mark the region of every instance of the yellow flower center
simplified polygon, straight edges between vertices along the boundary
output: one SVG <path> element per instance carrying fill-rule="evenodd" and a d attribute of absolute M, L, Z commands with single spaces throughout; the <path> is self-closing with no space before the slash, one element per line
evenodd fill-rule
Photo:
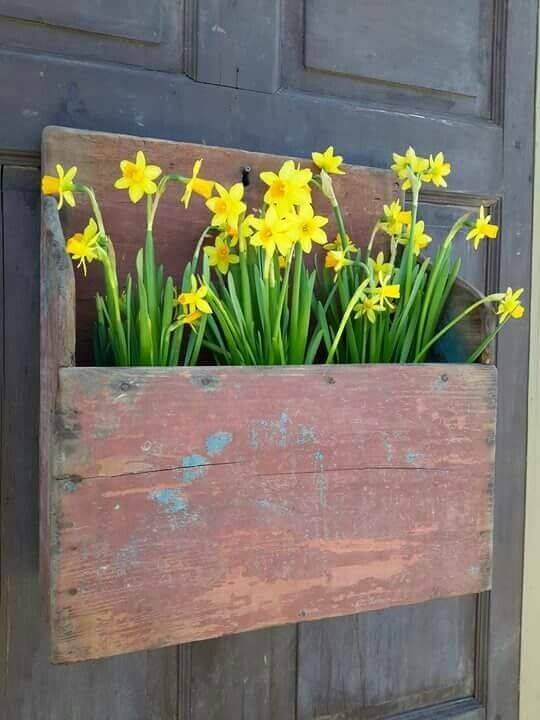
<path fill-rule="evenodd" d="M 218 198 L 215 204 L 215 210 L 216 214 L 226 214 L 227 212 L 227 202 L 222 198 Z"/>
<path fill-rule="evenodd" d="M 217 251 L 218 255 L 222 258 L 225 259 L 228 257 L 229 253 L 229 248 L 226 246 L 221 246 Z"/>
<path fill-rule="evenodd" d="M 272 230 L 268 226 L 261 228 L 260 235 L 262 240 L 264 241 L 268 241 L 272 236 Z"/>
<path fill-rule="evenodd" d="M 309 223 L 305 222 L 301 227 L 301 233 L 309 236 L 311 228 Z"/>
<path fill-rule="evenodd" d="M 277 199 L 281 199 L 285 197 L 287 189 L 285 183 L 281 180 L 277 180 L 272 184 L 271 189 L 271 196 Z"/>
<path fill-rule="evenodd" d="M 145 176 L 143 167 L 141 168 L 134 164 L 127 166 L 124 172 L 125 177 L 135 183 L 139 183 L 143 181 Z"/>

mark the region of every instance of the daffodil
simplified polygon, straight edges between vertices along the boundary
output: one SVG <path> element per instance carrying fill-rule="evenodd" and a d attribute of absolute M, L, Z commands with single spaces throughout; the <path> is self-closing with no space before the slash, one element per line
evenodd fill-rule
<path fill-rule="evenodd" d="M 342 241 L 341 235 L 337 234 L 333 241 L 324 245 L 324 250 L 343 250 L 344 248 L 343 239 Z M 348 252 L 354 252 L 358 250 L 355 244 L 351 242 L 350 237 L 346 234 L 347 243 L 346 247 Z"/>
<path fill-rule="evenodd" d="M 400 284 L 388 284 L 390 280 L 390 276 L 386 276 L 381 282 L 380 285 L 370 289 L 371 294 L 373 298 L 379 304 L 383 307 L 386 307 L 390 310 L 394 310 L 395 306 L 392 300 L 400 298 Z"/>
<path fill-rule="evenodd" d="M 312 178 L 311 170 L 297 168 L 292 160 L 287 160 L 283 164 L 278 173 L 267 171 L 260 173 L 260 178 L 268 187 L 264 197 L 265 202 L 276 207 L 278 214 L 283 216 L 290 212 L 295 205 L 302 205 L 311 201 L 311 191 L 309 185 Z"/>
<path fill-rule="evenodd" d="M 198 285 L 197 280 L 193 274 L 191 277 L 191 291 L 187 292 L 182 292 L 178 297 L 177 303 L 188 309 L 188 313 L 192 313 L 198 311 L 204 314 L 211 314 L 212 311 L 210 306 L 204 298 L 207 296 L 208 288 L 205 284 Z"/>
<path fill-rule="evenodd" d="M 282 219 L 274 206 L 269 206 L 263 218 L 252 218 L 251 223 L 255 231 L 253 235 L 250 239 L 251 244 L 256 247 L 263 247 L 269 257 L 272 257 L 277 249 L 281 255 L 286 256 L 289 254 L 291 246 L 291 240 L 289 235 L 287 222 Z"/>
<path fill-rule="evenodd" d="M 130 200 L 134 203 L 139 202 L 144 195 L 151 195 L 157 193 L 157 186 L 154 181 L 158 178 L 162 171 L 160 167 L 155 165 L 147 165 L 146 159 L 144 153 L 139 150 L 136 155 L 136 160 L 133 162 L 126 160 L 121 161 L 120 166 L 122 176 L 114 184 L 115 189 L 127 189 Z"/>
<path fill-rule="evenodd" d="M 48 175 L 44 175 L 42 179 L 42 191 L 44 195 L 58 196 L 58 209 L 62 208 L 64 201 L 71 207 L 75 207 L 74 186 L 73 181 L 77 172 L 77 167 L 74 166 L 65 171 L 61 164 L 57 164 L 55 168 L 58 177 Z"/>
<path fill-rule="evenodd" d="M 415 256 L 418 256 L 422 250 L 426 248 L 432 241 L 432 237 L 425 233 L 425 224 L 423 220 L 416 223 L 413 235 L 413 251 Z M 409 236 L 400 238 L 400 244 L 408 245 L 409 240 Z"/>
<path fill-rule="evenodd" d="M 411 172 L 421 181 L 425 181 L 427 177 L 427 171 L 429 167 L 429 160 L 425 158 L 416 155 L 416 151 L 410 146 L 403 156 L 393 152 L 393 157 L 394 163 L 391 168 L 402 182 L 402 189 L 406 190 L 411 188 L 412 184 L 409 174 Z"/>
<path fill-rule="evenodd" d="M 202 158 L 194 162 L 191 178 L 187 181 L 184 193 L 181 200 L 187 210 L 193 192 L 208 200 L 211 197 L 215 182 L 207 180 L 198 177 L 202 163 Z"/>
<path fill-rule="evenodd" d="M 523 292 L 523 288 L 513 291 L 509 287 L 498 305 L 497 314 L 499 317 L 499 323 L 503 323 L 510 318 L 519 319 L 523 317 L 525 311 L 524 307 L 519 299 Z"/>
<path fill-rule="evenodd" d="M 370 269 L 374 278 L 378 283 L 382 283 L 386 278 L 392 274 L 393 270 L 393 264 L 389 262 L 385 262 L 384 254 L 381 250 L 376 257 L 376 259 L 368 258 L 368 266 Z"/>
<path fill-rule="evenodd" d="M 290 237 L 293 242 L 298 241 L 305 253 L 310 253 L 312 248 L 312 242 L 322 245 L 326 244 L 327 238 L 325 231 L 321 229 L 328 223 L 328 218 L 321 216 L 315 215 L 312 205 L 307 203 L 299 207 L 298 212 L 293 212 L 289 217 Z"/>
<path fill-rule="evenodd" d="M 217 236 L 214 246 L 208 246 L 203 249 L 208 258 L 209 266 L 215 266 L 224 276 L 229 270 L 229 265 L 236 264 L 240 261 L 238 255 L 231 253 L 229 244 L 223 237 Z"/>
<path fill-rule="evenodd" d="M 87 263 L 91 263 L 94 259 L 99 259 L 99 247 L 98 243 L 99 237 L 99 231 L 95 220 L 91 218 L 82 233 L 76 233 L 66 241 L 66 250 L 68 254 L 72 256 L 73 260 L 79 260 L 77 267 L 82 267 L 85 275 L 87 274 Z"/>
<path fill-rule="evenodd" d="M 403 210 L 400 201 L 397 200 L 388 205 L 383 206 L 384 215 L 379 225 L 381 229 L 391 236 L 399 236 L 401 233 L 404 225 L 410 225 L 411 221 L 411 212 Z"/>
<path fill-rule="evenodd" d="M 426 182 L 430 182 L 437 187 L 447 187 L 447 183 L 445 179 L 451 172 L 451 164 L 445 161 L 444 154 L 440 151 L 436 156 L 430 155 L 429 162 L 429 168 L 426 174 L 425 179 Z"/>
<path fill-rule="evenodd" d="M 474 226 L 465 239 L 473 241 L 474 250 L 477 250 L 482 239 L 486 238 L 493 239 L 497 236 L 499 229 L 497 225 L 490 223 L 491 215 L 485 215 L 485 211 L 483 206 L 480 207 L 479 216 L 476 221 Z"/>
<path fill-rule="evenodd" d="M 330 250 L 325 257 L 325 267 L 329 269 L 333 269 L 335 273 L 335 279 L 337 279 L 338 274 L 344 267 L 352 265 L 353 261 L 347 258 L 345 250 Z"/>
<path fill-rule="evenodd" d="M 366 316 L 369 322 L 373 324 L 375 322 L 377 313 L 384 312 L 384 306 L 380 304 L 376 298 L 365 295 L 359 304 L 354 306 L 355 315 L 355 319 Z"/>
<path fill-rule="evenodd" d="M 178 318 L 177 325 L 190 325 L 191 327 L 195 326 L 198 320 L 202 317 L 203 313 L 197 310 L 192 311 L 182 315 Z"/>
<path fill-rule="evenodd" d="M 329 146 L 323 153 L 315 152 L 312 153 L 312 158 L 315 165 L 320 169 L 324 170 L 328 173 L 337 174 L 346 174 L 340 168 L 340 166 L 343 162 L 343 157 L 338 155 L 334 155 L 334 150 L 333 146 Z"/>
<path fill-rule="evenodd" d="M 250 221 L 253 219 L 253 215 L 249 215 L 245 217 L 241 224 L 232 225 L 228 224 L 224 226 L 218 236 L 220 238 L 228 241 L 230 247 L 235 247 L 239 241 L 239 229 L 243 240 L 243 244 L 245 247 L 245 240 L 251 236 L 254 232 Z M 241 251 L 246 248 L 240 248 Z"/>
<path fill-rule="evenodd" d="M 215 185 L 218 195 L 207 200 L 206 205 L 213 214 L 211 225 L 218 227 L 229 225 L 236 226 L 239 218 L 246 209 L 246 205 L 242 200 L 244 193 L 244 187 L 242 183 L 236 183 L 228 190 L 216 181 Z"/>

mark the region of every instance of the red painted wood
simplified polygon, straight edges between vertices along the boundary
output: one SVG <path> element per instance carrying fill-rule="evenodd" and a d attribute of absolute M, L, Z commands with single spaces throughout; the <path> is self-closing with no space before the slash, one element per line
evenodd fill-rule
<path fill-rule="evenodd" d="M 490 584 L 496 370 L 490 366 L 398 365 L 279 368 L 109 369 L 71 368 L 61 370 L 56 429 L 52 564 L 52 627 L 54 660 L 72 661 L 173 644 L 284 623 L 346 614 L 485 590 Z"/>

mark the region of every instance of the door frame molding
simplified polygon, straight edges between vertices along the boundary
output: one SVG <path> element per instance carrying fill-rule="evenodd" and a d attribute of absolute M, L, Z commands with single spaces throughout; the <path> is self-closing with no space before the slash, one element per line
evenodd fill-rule
<path fill-rule="evenodd" d="M 526 489 L 523 590 L 520 689 L 520 720 L 534 720 L 540 716 L 540 685 L 538 681 L 538 668 L 540 664 L 540 615 L 538 611 L 540 604 L 540 567 L 537 562 L 540 552 L 540 444 L 537 439 L 540 429 L 540 51 L 537 44 L 537 65 L 535 108 L 533 221 L 533 235 L 531 264 L 530 323 L 530 339 L 528 413 L 529 418 L 528 433 Z M 540 44 L 540 18 L 538 24 L 538 39 Z"/>

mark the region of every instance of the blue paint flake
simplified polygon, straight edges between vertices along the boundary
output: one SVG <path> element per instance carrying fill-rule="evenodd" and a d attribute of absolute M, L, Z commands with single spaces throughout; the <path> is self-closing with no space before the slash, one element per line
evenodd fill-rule
<path fill-rule="evenodd" d="M 207 458 L 198 454 L 192 454 L 183 457 L 181 462 L 182 468 L 182 478 L 184 483 L 190 483 L 205 476 L 206 470 L 205 466 L 209 464 Z"/>
<path fill-rule="evenodd" d="M 150 493 L 150 497 L 158 502 L 164 509 L 167 513 L 178 513 L 185 512 L 187 508 L 187 504 L 183 497 L 180 489 L 168 488 L 153 491 Z"/>
<path fill-rule="evenodd" d="M 265 446 L 285 448 L 288 444 L 288 435 L 290 420 L 289 415 L 285 411 L 280 414 L 279 419 L 275 420 L 265 419 L 256 420 L 250 430 L 250 445 L 254 448 L 259 448 Z"/>
<path fill-rule="evenodd" d="M 406 456 L 406 462 L 409 464 L 414 464 L 415 462 L 418 458 L 419 457 L 418 453 L 412 451 L 412 450 L 408 450 Z"/>
<path fill-rule="evenodd" d="M 316 434 L 314 428 L 301 425 L 299 429 L 299 432 L 297 444 L 301 446 L 314 443 L 316 440 Z"/>
<path fill-rule="evenodd" d="M 206 442 L 206 448 L 209 455 L 215 455 L 220 453 L 231 443 L 232 439 L 232 434 L 228 432 L 217 432 L 207 437 Z"/>

